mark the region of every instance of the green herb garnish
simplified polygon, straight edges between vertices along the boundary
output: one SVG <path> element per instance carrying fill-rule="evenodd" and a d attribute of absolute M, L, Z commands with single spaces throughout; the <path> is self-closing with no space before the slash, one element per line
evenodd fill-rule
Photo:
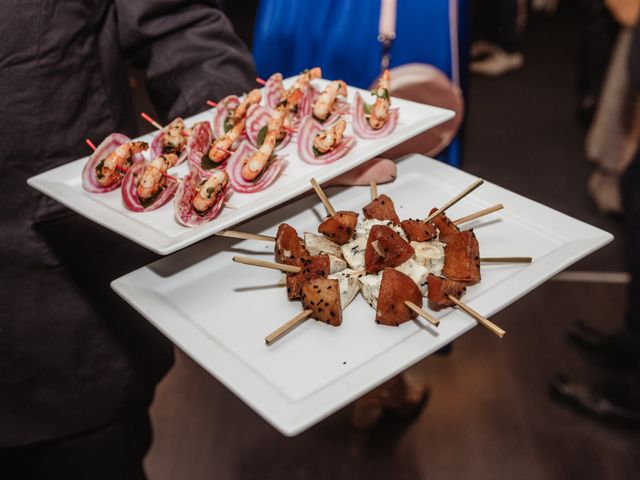
<path fill-rule="evenodd" d="M 267 125 L 263 126 L 258 133 L 256 140 L 257 146 L 260 147 L 264 142 L 267 132 Z M 276 140 L 275 146 L 278 147 L 284 138 L 284 136 L 282 139 Z"/>
<path fill-rule="evenodd" d="M 226 118 L 223 125 L 224 133 L 226 133 L 230 130 L 235 126 L 232 120 L 232 118 L 233 114 L 229 114 Z"/>
<path fill-rule="evenodd" d="M 96 173 L 96 177 L 99 179 L 101 179 L 105 176 L 102 174 L 102 168 L 103 170 L 105 160 L 103 159 L 96 165 L 95 169 Z"/>
<path fill-rule="evenodd" d="M 152 196 L 146 199 L 143 199 L 138 196 L 141 205 L 145 208 L 149 207 L 156 200 L 158 196 L 164 189 L 164 187 L 158 189 Z"/>
<path fill-rule="evenodd" d="M 205 170 L 209 170 L 217 168 L 217 164 L 210 159 L 207 152 L 202 156 L 201 161 L 201 167 Z"/>
<path fill-rule="evenodd" d="M 312 146 L 312 150 L 314 154 L 316 157 L 324 155 L 327 152 L 321 152 L 318 150 L 317 150 L 315 146 Z"/>
<path fill-rule="evenodd" d="M 366 115 L 370 115 L 371 113 L 371 105 L 364 102 L 363 103 L 363 110 Z"/>

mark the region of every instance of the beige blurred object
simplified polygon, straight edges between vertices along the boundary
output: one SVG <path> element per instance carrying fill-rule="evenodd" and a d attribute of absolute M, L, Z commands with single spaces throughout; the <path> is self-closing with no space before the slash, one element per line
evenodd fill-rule
<path fill-rule="evenodd" d="M 634 27 L 640 18 L 640 0 L 604 0 L 607 7 L 618 22 L 625 27 Z"/>
<path fill-rule="evenodd" d="M 622 207 L 618 183 L 619 177 L 631 161 L 637 149 L 640 138 L 640 99 L 631 86 L 628 71 L 628 59 L 633 32 L 629 29 L 623 29 L 619 36 L 612 57 L 594 119 L 586 139 L 586 156 L 597 165 L 588 182 L 588 190 L 600 210 L 606 212 L 620 212 Z"/>
<path fill-rule="evenodd" d="M 384 153 L 383 157 L 396 158 L 409 153 L 420 153 L 430 156 L 435 156 L 451 143 L 462 123 L 464 110 L 464 102 L 460 88 L 453 84 L 444 73 L 435 67 L 426 64 L 414 63 L 404 65 L 391 69 L 391 95 L 397 97 L 425 104 L 432 105 L 453 110 L 456 114 L 452 119 L 421 134 L 403 143 Z M 371 85 L 377 85 L 377 78 Z"/>

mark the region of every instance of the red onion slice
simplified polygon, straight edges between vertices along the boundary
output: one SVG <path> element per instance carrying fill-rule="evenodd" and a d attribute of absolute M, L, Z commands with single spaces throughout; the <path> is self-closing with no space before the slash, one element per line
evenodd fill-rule
<path fill-rule="evenodd" d="M 316 165 L 325 165 L 336 161 L 344 156 L 355 144 L 355 138 L 348 136 L 344 136 L 341 142 L 332 150 L 324 154 L 316 156 L 313 149 L 313 145 L 316 135 L 324 130 L 327 126 L 319 124 L 311 115 L 302 120 L 298 134 L 298 154 L 303 161 L 309 164 Z"/>
<path fill-rule="evenodd" d="M 192 201 L 198 190 L 198 187 L 204 179 L 195 171 L 191 171 L 183 180 L 178 188 L 174 198 L 174 211 L 176 219 L 179 223 L 188 227 L 194 227 L 208 222 L 217 217 L 221 210 L 229 192 L 230 185 L 228 184 L 224 191 L 220 193 L 214 205 L 205 213 L 201 215 L 192 207 Z"/>
<path fill-rule="evenodd" d="M 170 179 L 166 179 L 166 184 L 161 191 L 156 194 L 155 198 L 146 206 L 143 205 L 137 193 L 137 187 L 140 176 L 143 174 L 148 163 L 144 162 L 138 162 L 131 167 L 124 176 L 122 184 L 122 197 L 126 208 L 132 211 L 137 212 L 152 211 L 161 207 L 171 200 L 175 193 L 178 187 L 178 182 Z"/>
<path fill-rule="evenodd" d="M 266 127 L 273 112 L 273 110 L 267 108 L 259 105 L 252 105 L 248 111 L 246 125 L 246 133 L 248 139 L 254 147 L 258 148 L 258 138 L 262 129 Z M 276 145 L 275 150 L 279 150 L 285 147 L 291 140 L 292 135 L 288 132 L 283 139 Z"/>
<path fill-rule="evenodd" d="M 282 95 L 284 91 L 284 88 L 282 84 L 283 76 L 279 73 L 275 73 L 270 76 L 266 83 L 264 87 L 264 94 L 266 101 L 266 105 L 271 108 L 275 108 L 282 99 Z"/>
<path fill-rule="evenodd" d="M 364 111 L 364 101 L 358 92 L 356 91 L 352 115 L 353 127 L 354 133 L 360 137 L 366 139 L 376 139 L 388 135 L 396 128 L 400 111 L 396 108 L 390 108 L 387 121 L 383 127 L 377 130 L 370 127 Z"/>
<path fill-rule="evenodd" d="M 212 172 L 224 166 L 225 161 L 213 168 L 209 169 L 204 168 L 202 164 L 202 159 L 208 152 L 214 139 L 211 124 L 207 121 L 195 123 L 190 136 L 187 147 L 187 151 L 189 166 L 191 170 L 196 170 L 200 176 L 206 177 L 210 176 Z"/>
<path fill-rule="evenodd" d="M 240 146 L 228 160 L 227 171 L 230 177 L 231 185 L 234 190 L 241 193 L 254 193 L 262 190 L 270 186 L 277 178 L 286 165 L 282 157 L 276 156 L 267 167 L 267 169 L 257 180 L 252 182 L 245 180 L 242 176 L 242 168 L 246 157 L 257 151 L 252 146 L 245 142 L 240 145 Z"/>
<path fill-rule="evenodd" d="M 213 113 L 213 117 L 212 121 L 213 125 L 213 132 L 214 138 L 219 138 L 225 134 L 225 124 L 226 120 L 233 110 L 235 110 L 241 103 L 239 98 L 234 95 L 230 95 L 219 101 Z"/>
<path fill-rule="evenodd" d="M 99 162 L 107 158 L 116 148 L 125 143 L 131 142 L 131 138 L 119 133 L 113 133 L 105 138 L 101 144 L 97 147 L 95 151 L 89 158 L 83 168 L 82 175 L 82 185 L 85 190 L 92 193 L 105 193 L 117 189 L 122 184 L 122 179 L 110 185 L 105 187 L 100 184 L 96 177 L 96 167 Z M 144 156 L 141 152 L 131 157 L 134 164 L 138 162 L 144 162 Z"/>

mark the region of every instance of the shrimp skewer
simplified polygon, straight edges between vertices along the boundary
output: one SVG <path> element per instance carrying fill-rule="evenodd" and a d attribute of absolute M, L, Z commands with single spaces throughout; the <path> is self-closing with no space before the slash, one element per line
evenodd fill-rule
<path fill-rule="evenodd" d="M 371 112 L 368 120 L 371 127 L 376 130 L 381 129 L 387 121 L 390 102 L 390 70 L 385 70 L 379 81 L 377 89 L 372 93 L 377 97 L 375 103 L 371 109 Z"/>
<path fill-rule="evenodd" d="M 200 213 L 206 213 L 217 201 L 219 195 L 225 191 L 229 181 L 228 174 L 223 170 L 217 170 L 202 183 L 198 188 L 198 190 L 192 201 L 192 205 L 195 210 Z"/>
<path fill-rule="evenodd" d="M 229 116 L 229 120 L 232 125 L 237 125 L 238 123 L 246 118 L 247 111 L 249 107 L 255 104 L 259 104 L 261 100 L 262 96 L 260 90 L 254 89 L 249 92 L 246 96 L 243 102 L 234 109 Z"/>
<path fill-rule="evenodd" d="M 162 149 L 163 153 L 179 153 L 186 147 L 185 126 L 183 119 L 178 117 L 163 129 L 161 140 Z"/>
<path fill-rule="evenodd" d="M 317 134 L 313 143 L 313 148 L 322 154 L 326 153 L 333 149 L 342 141 L 344 132 L 346 128 L 346 121 L 341 118 L 331 126 L 325 130 Z"/>
<path fill-rule="evenodd" d="M 261 175 L 266 168 L 272 155 L 274 149 L 276 145 L 277 140 L 275 132 L 267 133 L 267 134 L 262 144 L 258 150 L 244 160 L 241 173 L 244 180 L 249 181 L 253 181 Z"/>
<path fill-rule="evenodd" d="M 175 154 L 158 155 L 147 167 L 141 177 L 136 190 L 139 197 L 144 200 L 154 197 L 166 184 L 167 180 L 166 173 L 168 169 L 176 165 L 178 158 Z"/>
<path fill-rule="evenodd" d="M 315 67 L 313 68 L 304 70 L 298 77 L 292 87 L 287 90 L 283 92 L 282 99 L 285 100 L 298 89 L 304 92 L 309 87 L 310 81 L 314 79 L 321 78 L 322 74 L 322 71 L 320 67 Z"/>
<path fill-rule="evenodd" d="M 243 118 L 223 136 L 213 141 L 212 145 L 208 153 L 208 159 L 215 163 L 221 163 L 227 159 L 231 154 L 230 150 L 235 143 L 239 140 L 245 128 L 246 120 L 247 119 Z"/>
<path fill-rule="evenodd" d="M 323 121 L 327 119 L 334 109 L 336 100 L 338 95 L 345 96 L 347 95 L 347 87 L 345 82 L 341 80 L 336 80 L 331 82 L 330 82 L 320 95 L 314 105 L 313 110 L 313 116 L 317 119 Z"/>
<path fill-rule="evenodd" d="M 95 168 L 95 174 L 97 182 L 103 187 L 109 186 L 121 180 L 124 171 L 132 165 L 132 157 L 136 154 L 148 149 L 148 143 L 138 141 L 125 143 L 117 147 L 107 158 L 100 161 Z"/>

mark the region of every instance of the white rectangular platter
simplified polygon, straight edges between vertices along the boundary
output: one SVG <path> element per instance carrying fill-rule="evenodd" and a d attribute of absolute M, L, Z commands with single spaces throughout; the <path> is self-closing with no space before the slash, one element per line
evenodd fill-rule
<path fill-rule="evenodd" d="M 195 228 L 181 226 L 174 218 L 173 201 L 155 211 L 140 213 L 131 212 L 124 207 L 119 189 L 105 194 L 91 194 L 82 189 L 81 172 L 87 157 L 56 168 L 30 178 L 28 184 L 87 218 L 159 254 L 164 255 L 171 253 L 283 203 L 310 189 L 309 178 L 314 177 L 321 183 L 331 179 L 345 172 L 423 132 L 448 120 L 455 115 L 452 111 L 392 97 L 392 105 L 399 108 L 400 115 L 396 130 L 384 138 L 372 140 L 358 138 L 354 147 L 340 160 L 324 166 L 316 166 L 305 163 L 298 158 L 296 139 L 277 153 L 285 155 L 288 163 L 283 173 L 274 184 L 262 191 L 252 194 L 233 193 L 229 201 L 233 208 L 224 208 L 219 216 L 213 221 Z M 185 120 L 188 127 L 198 121 L 211 120 L 212 111 L 208 110 Z M 352 102 L 356 91 L 360 92 L 368 102 L 369 92 L 350 86 L 348 101 Z M 186 173 L 188 168 L 186 162 L 170 172 L 180 177 Z M 157 132 L 138 138 L 149 143 Z M 316 86 L 321 89 L 327 82 L 323 80 L 318 80 Z M 345 135 L 353 135 L 350 121 Z M 285 80 L 285 85 L 289 85 L 294 79 Z"/>
<path fill-rule="evenodd" d="M 375 313 L 359 295 L 345 311 L 342 325 L 336 328 L 310 319 L 270 347 L 265 346 L 264 337 L 300 311 L 301 303 L 287 301 L 285 288 L 277 286 L 281 276 L 280 272 L 233 263 L 231 259 L 237 253 L 273 261 L 273 244 L 216 237 L 131 273 L 113 282 L 111 287 L 182 349 L 282 433 L 291 436 L 301 432 L 387 379 L 441 348 L 474 326 L 476 322 L 457 310 L 447 309 L 434 314 L 442 319 L 439 328 L 433 328 L 420 321 L 408 322 L 398 327 L 381 326 L 374 323 Z M 482 282 L 469 288 L 463 300 L 482 314 L 491 316 L 571 264 L 612 240 L 610 234 L 490 183 L 486 183 L 448 211 L 454 219 L 498 203 L 504 203 L 504 210 L 470 223 L 477 235 L 483 256 L 533 256 L 534 262 L 528 265 L 482 265 Z M 391 197 L 401 218 L 423 218 L 432 206 L 439 206 L 476 180 L 473 176 L 415 153 L 399 161 L 398 179 L 378 189 Z M 278 225 L 285 221 L 301 232 L 314 231 L 325 212 L 316 195 L 310 195 L 242 226 L 244 231 L 274 235 Z M 348 189 L 328 189 L 334 208 L 359 211 L 370 200 L 368 187 L 353 187 Z"/>

